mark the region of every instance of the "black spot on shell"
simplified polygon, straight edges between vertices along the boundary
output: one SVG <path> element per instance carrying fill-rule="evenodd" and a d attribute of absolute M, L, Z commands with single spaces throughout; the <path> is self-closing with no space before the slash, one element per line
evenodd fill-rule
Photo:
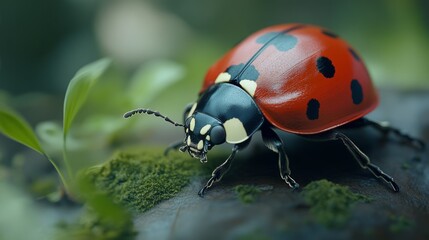
<path fill-rule="evenodd" d="M 326 78 L 330 78 L 334 77 L 335 72 L 335 68 L 330 59 L 322 56 L 317 59 L 316 63 L 318 71 Z"/>
<path fill-rule="evenodd" d="M 259 37 L 256 41 L 258 43 L 262 44 L 266 44 L 267 46 L 272 45 L 276 47 L 278 51 L 287 51 L 295 47 L 298 41 L 297 38 L 289 34 L 282 32 L 269 32 Z"/>
<path fill-rule="evenodd" d="M 227 68 L 226 71 L 227 72 L 231 75 L 232 79 L 233 82 L 237 82 L 240 80 L 244 79 L 248 80 L 252 80 L 256 81 L 258 79 L 259 75 L 259 73 L 256 68 L 252 65 L 249 66 L 245 69 L 244 70 L 245 64 L 241 63 L 243 64 L 235 65 L 233 65 Z"/>
<path fill-rule="evenodd" d="M 306 114 L 308 119 L 311 120 L 315 120 L 319 118 L 319 111 L 320 105 L 319 101 L 315 99 L 311 99 L 308 103 L 307 105 L 307 109 Z"/>
<path fill-rule="evenodd" d="M 359 56 L 353 49 L 349 48 L 349 52 L 351 53 L 353 57 L 356 61 L 360 61 L 361 60 Z"/>
<path fill-rule="evenodd" d="M 322 30 L 322 33 L 327 36 L 334 38 L 338 38 L 338 34 L 337 36 L 336 34 L 326 30 Z"/>
<path fill-rule="evenodd" d="M 225 71 L 229 73 L 233 79 L 235 77 L 241 72 L 239 71 L 242 71 L 245 65 L 246 64 L 242 63 L 237 65 L 232 65 L 228 67 Z"/>
<path fill-rule="evenodd" d="M 361 85 L 358 80 L 354 79 L 351 82 L 351 91 L 353 103 L 357 105 L 358 104 L 360 104 L 363 100 L 363 90 Z"/>

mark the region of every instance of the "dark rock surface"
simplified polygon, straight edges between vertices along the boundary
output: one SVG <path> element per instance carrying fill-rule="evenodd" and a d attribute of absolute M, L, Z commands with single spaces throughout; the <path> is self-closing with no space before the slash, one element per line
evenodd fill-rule
<path fill-rule="evenodd" d="M 187 188 L 177 196 L 136 217 L 135 224 L 139 239 L 331 239 L 429 239 L 429 163 L 428 150 L 420 151 L 403 143 L 393 136 L 385 137 L 374 129 L 364 128 L 345 132 L 381 169 L 393 177 L 400 187 L 400 193 L 394 193 L 386 183 L 373 177 L 368 171 L 362 170 L 340 142 L 311 142 L 290 134 L 283 134 L 283 138 L 289 158 L 293 177 L 303 187 L 313 180 L 325 179 L 349 187 L 353 192 L 365 195 L 373 200 L 368 203 L 359 203 L 351 209 L 349 219 L 342 226 L 328 227 L 318 222 L 310 212 L 310 207 L 304 201 L 300 191 L 293 191 L 279 178 L 276 155 L 268 151 L 262 144 L 259 136 L 255 136 L 252 144 L 244 151 L 239 153 L 230 172 L 206 194 L 205 198 L 198 197 L 197 193 L 208 178 L 195 178 Z M 429 92 L 397 92 L 386 90 L 381 92 L 381 105 L 367 117 L 374 120 L 388 121 L 395 126 L 429 143 Z M 233 187 L 239 184 L 254 185 L 261 190 L 253 203 L 246 204 L 239 201 Z M 213 168 L 220 162 L 207 164 L 206 168 Z M 216 150 L 225 152 L 226 158 L 228 148 Z M 210 162 L 210 152 L 208 156 Z"/>

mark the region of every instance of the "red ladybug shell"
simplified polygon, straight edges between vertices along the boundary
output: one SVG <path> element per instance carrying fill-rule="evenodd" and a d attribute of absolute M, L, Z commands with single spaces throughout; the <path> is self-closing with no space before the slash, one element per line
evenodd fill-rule
<path fill-rule="evenodd" d="M 231 50 L 209 69 L 200 93 L 204 92 L 211 85 L 222 82 L 231 82 L 241 86 L 252 96 L 267 120 L 276 127 L 284 131 L 300 134 L 313 134 L 325 131 L 347 123 L 362 117 L 374 109 L 378 104 L 378 97 L 367 70 L 361 59 L 346 42 L 334 34 L 316 26 L 293 24 L 286 24 L 265 28 L 251 35 Z"/>

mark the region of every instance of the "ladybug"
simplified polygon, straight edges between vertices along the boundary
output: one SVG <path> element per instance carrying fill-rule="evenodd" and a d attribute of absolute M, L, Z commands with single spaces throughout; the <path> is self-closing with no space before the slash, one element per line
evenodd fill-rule
<path fill-rule="evenodd" d="M 137 113 L 153 114 L 173 124 L 184 128 L 186 138 L 169 146 L 166 150 L 178 149 L 189 154 L 203 163 L 207 161 L 207 152 L 216 145 L 228 143 L 233 145 L 231 154 L 222 164 L 215 169 L 207 183 L 199 192 L 200 197 L 216 182 L 220 181 L 229 168 L 237 152 L 246 147 L 255 133 L 261 131 L 263 141 L 266 147 L 278 154 L 278 163 L 281 178 L 293 189 L 298 188 L 299 184 L 291 177 L 288 158 L 283 147 L 283 142 L 274 129 L 296 134 L 309 139 L 326 141 L 337 140 L 341 141 L 362 168 L 370 171 L 374 176 L 383 180 L 396 192 L 400 190 L 392 177 L 385 173 L 368 158 L 340 129 L 348 127 L 358 127 L 371 126 L 385 133 L 392 133 L 423 149 L 423 142 L 385 124 L 372 121 L 364 117 L 378 105 L 378 95 L 362 59 L 349 44 L 331 32 L 321 27 L 299 24 L 284 24 L 265 28 L 251 35 L 237 45 L 227 53 L 208 70 L 196 102 L 187 106 L 184 112 L 184 124 L 177 123 L 156 111 L 148 109 L 138 109 L 128 112 L 123 116 L 127 118 Z"/>

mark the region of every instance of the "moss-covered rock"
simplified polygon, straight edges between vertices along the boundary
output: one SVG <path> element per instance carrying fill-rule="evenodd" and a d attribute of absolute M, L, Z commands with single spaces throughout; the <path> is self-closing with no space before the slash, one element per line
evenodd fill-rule
<path fill-rule="evenodd" d="M 370 198 L 364 195 L 353 193 L 348 187 L 339 185 L 323 179 L 324 180 L 315 181 L 310 183 L 304 188 L 302 193 L 306 202 L 310 207 L 310 211 L 320 223 L 329 227 L 334 227 L 343 225 L 349 218 L 351 208 L 358 202 L 369 202 Z"/>
<path fill-rule="evenodd" d="M 85 202 L 86 210 L 77 222 L 69 224 L 65 223 L 60 225 L 59 239 L 134 239 L 137 233 L 134 228 L 132 214 L 146 211 L 162 201 L 174 197 L 184 187 L 188 184 L 192 177 L 202 173 L 199 162 L 192 159 L 187 154 L 174 153 L 164 156 L 161 148 L 142 148 L 138 150 L 130 150 L 119 152 L 110 160 L 100 165 L 92 167 L 81 173 L 79 184 L 79 191 Z"/>
<path fill-rule="evenodd" d="M 88 169 L 86 173 L 97 188 L 111 196 L 116 202 L 136 212 L 142 212 L 151 208 L 160 202 L 176 195 L 181 189 L 187 185 L 192 177 L 201 174 L 200 163 L 190 158 L 187 154 L 171 152 L 167 157 L 163 155 L 162 150 L 157 148 L 143 148 L 139 150 L 124 151 L 117 153 L 112 159 L 101 165 Z"/>

